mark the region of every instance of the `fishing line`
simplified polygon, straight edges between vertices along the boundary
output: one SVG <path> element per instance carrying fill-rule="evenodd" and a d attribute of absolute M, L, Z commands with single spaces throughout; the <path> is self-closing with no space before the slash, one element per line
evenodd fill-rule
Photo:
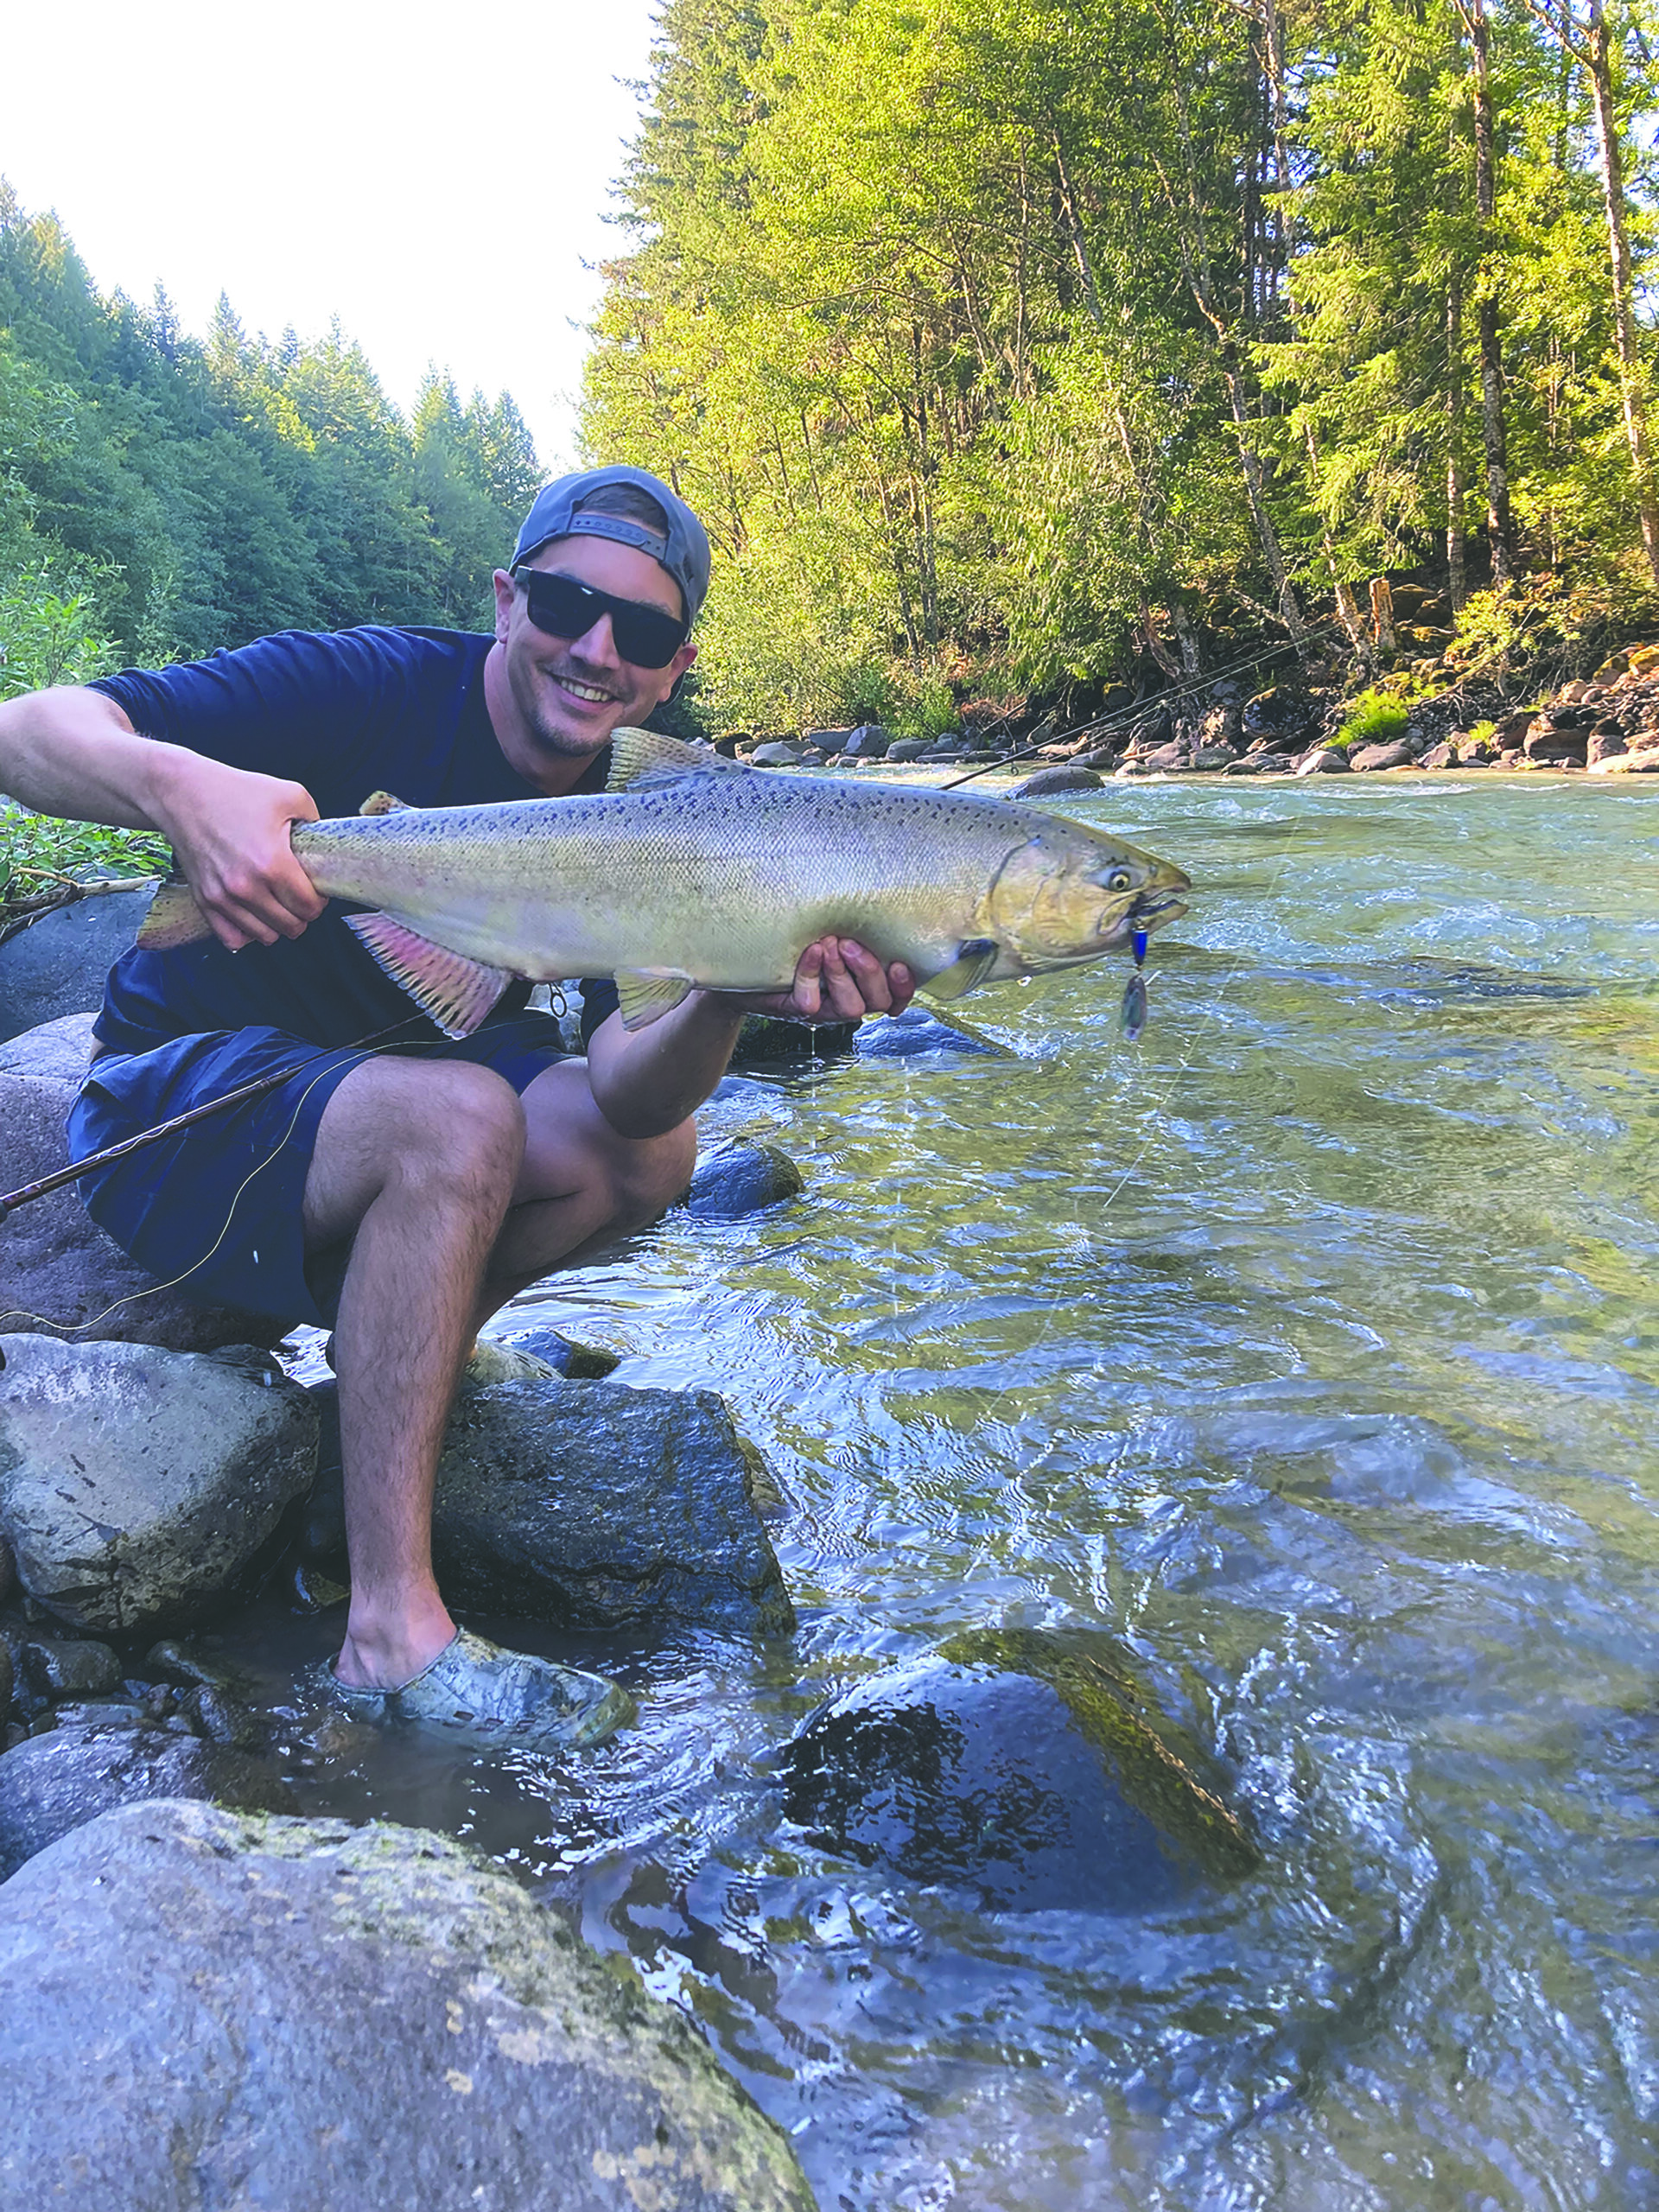
<path fill-rule="evenodd" d="M 297 1099 L 289 1122 L 273 1147 L 246 1175 L 232 1198 L 223 1224 L 207 1251 L 175 1277 L 123 1296 L 99 1314 L 80 1324 L 63 1324 L 27 1309 L 10 1309 L 0 1313 L 0 1324 L 24 1318 L 62 1336 L 78 1335 L 100 1325 L 124 1306 L 178 1287 L 212 1261 L 228 1235 L 241 1198 L 255 1179 L 272 1165 L 290 1141 L 306 1102 L 320 1083 L 338 1071 L 331 1065 L 321 1068 Z M 290 1081 L 315 1058 L 330 1059 L 341 1053 L 359 1052 L 366 1058 L 397 1051 L 399 1041 L 405 1045 L 424 1041 L 417 1039 L 375 1044 L 372 1039 L 387 1033 L 378 1031 L 359 1043 L 321 1050 L 288 1071 L 283 1081 Z M 226 1108 L 243 1093 L 235 1091 L 207 1103 L 203 1112 Z M 187 1119 L 180 1116 L 175 1122 L 162 1124 L 140 1136 L 151 1140 Z M 400 1030 L 421 1017 L 416 1014 L 392 1027 Z M 75 1165 L 84 1172 L 104 1154 Z M 268 1090 L 283 1087 L 281 1081 L 266 1084 Z M 250 1094 L 260 1086 L 250 1085 L 245 1089 Z M 74 1179 L 60 1175 L 57 1183 Z"/>
<path fill-rule="evenodd" d="M 1288 640 L 1249 658 L 1189 679 L 1168 690 L 1153 695 L 1113 716 L 1090 718 L 1071 728 L 1046 736 L 1009 754 L 1001 755 L 938 786 L 945 791 L 1076 736 L 1092 732 L 1103 735 L 1130 727 L 1173 702 L 1210 690 L 1217 682 L 1264 665 L 1287 652 L 1300 651 L 1294 641 Z M 1332 620 L 1304 632 L 1305 639 L 1323 636 L 1338 627 Z"/>

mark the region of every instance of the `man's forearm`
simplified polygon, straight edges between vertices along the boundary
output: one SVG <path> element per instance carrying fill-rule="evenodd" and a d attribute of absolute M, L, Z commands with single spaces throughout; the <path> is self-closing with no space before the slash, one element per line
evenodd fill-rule
<path fill-rule="evenodd" d="M 124 712 L 102 694 L 67 686 L 35 693 L 0 705 L 0 791 L 36 812 L 58 817 L 99 822 L 130 829 L 166 830 L 167 793 L 182 756 L 180 749 L 135 734 Z"/>
<path fill-rule="evenodd" d="M 673 1012 L 632 1034 L 623 1027 L 620 1014 L 612 1015 L 589 1041 L 589 1071 L 594 1096 L 604 1116 L 620 1135 L 636 1140 L 660 1135 L 688 1119 L 707 1099 L 725 1074 L 744 1014 L 716 994 L 697 991 Z"/>

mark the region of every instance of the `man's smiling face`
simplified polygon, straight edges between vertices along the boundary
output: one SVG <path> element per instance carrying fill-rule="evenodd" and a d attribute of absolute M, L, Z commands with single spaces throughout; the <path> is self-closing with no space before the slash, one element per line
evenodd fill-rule
<path fill-rule="evenodd" d="M 505 753 L 527 779 L 538 784 L 555 765 L 588 759 L 605 745 L 616 728 L 639 723 L 668 696 L 677 678 L 696 658 L 696 647 L 687 642 L 663 669 L 641 668 L 620 658 L 608 614 L 601 614 L 586 635 L 570 640 L 537 630 L 530 620 L 524 588 L 503 570 L 495 571 L 496 635 L 502 655 L 513 728 L 496 730 Z M 607 538 L 585 535 L 558 539 L 540 549 L 527 566 L 569 577 L 601 592 L 658 608 L 678 621 L 683 613 L 680 587 L 649 554 Z"/>

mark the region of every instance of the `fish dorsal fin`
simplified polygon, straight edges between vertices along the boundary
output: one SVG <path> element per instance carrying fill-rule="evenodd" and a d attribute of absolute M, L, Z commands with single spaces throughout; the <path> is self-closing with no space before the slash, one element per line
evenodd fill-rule
<path fill-rule="evenodd" d="M 619 969 L 614 977 L 624 1027 L 631 1032 L 646 1027 L 679 1006 L 695 986 L 689 976 Z"/>
<path fill-rule="evenodd" d="M 168 880 L 159 887 L 136 934 L 137 947 L 147 951 L 167 950 L 211 939 L 213 932 L 187 882 Z"/>
<path fill-rule="evenodd" d="M 683 776 L 712 772 L 745 774 L 753 772 L 708 749 L 632 726 L 617 728 L 611 740 L 612 753 L 607 784 L 607 791 L 617 792 L 645 782 L 664 783 Z"/>
<path fill-rule="evenodd" d="M 410 804 L 383 790 L 376 790 L 363 802 L 359 810 L 360 817 L 383 817 L 397 811 L 410 810 Z"/>
<path fill-rule="evenodd" d="M 959 947 L 957 958 L 939 973 L 925 980 L 920 987 L 930 995 L 949 1001 L 966 995 L 983 982 L 996 962 L 999 948 L 994 940 L 983 938 L 966 941 Z"/>
<path fill-rule="evenodd" d="M 510 971 L 479 963 L 437 944 L 385 912 L 374 912 L 345 917 L 346 922 L 384 969 L 448 1038 L 462 1039 L 478 1029 L 512 977 Z"/>

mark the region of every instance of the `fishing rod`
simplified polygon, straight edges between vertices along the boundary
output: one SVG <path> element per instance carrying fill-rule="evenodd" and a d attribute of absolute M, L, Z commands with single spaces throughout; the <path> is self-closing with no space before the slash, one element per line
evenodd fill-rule
<path fill-rule="evenodd" d="M 1298 640 L 1289 639 L 1250 658 L 1192 678 L 1166 692 L 1157 694 L 1115 715 L 1091 718 L 1069 730 L 1040 738 L 1030 745 L 984 763 L 938 787 L 949 791 L 993 770 L 1001 768 L 1073 737 L 1094 732 L 1105 735 L 1119 728 L 1129 727 L 1148 713 L 1179 699 L 1208 690 L 1217 682 L 1267 664 L 1286 653 L 1300 651 Z M 1323 635 L 1338 626 L 1332 620 L 1305 631 L 1302 640 Z"/>
<path fill-rule="evenodd" d="M 334 1053 L 372 1049 L 422 1017 L 416 1014 L 341 1046 L 322 1048 L 298 1062 L 238 1087 L 217 1098 L 204 1103 L 103 1150 L 0 1196 L 0 1220 L 22 1206 L 233 1106 L 281 1088 L 309 1066 Z"/>

